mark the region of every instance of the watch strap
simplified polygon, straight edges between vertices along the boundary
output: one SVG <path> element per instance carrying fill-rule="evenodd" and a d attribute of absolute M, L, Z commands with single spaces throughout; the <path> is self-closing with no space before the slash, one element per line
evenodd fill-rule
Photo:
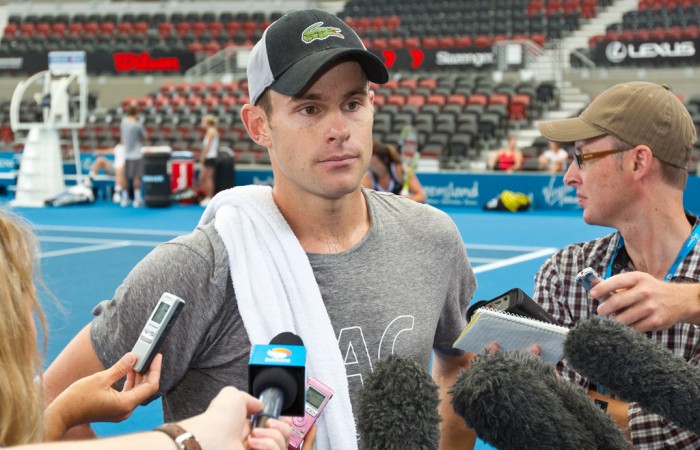
<path fill-rule="evenodd" d="M 190 432 L 187 431 L 179 425 L 174 423 L 167 423 L 154 429 L 156 431 L 162 432 L 168 435 L 176 444 L 179 450 L 202 450 L 194 435 Z"/>

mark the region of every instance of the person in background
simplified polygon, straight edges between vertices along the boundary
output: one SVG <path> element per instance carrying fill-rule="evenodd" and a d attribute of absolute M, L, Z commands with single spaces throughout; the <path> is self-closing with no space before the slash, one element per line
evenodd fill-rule
<path fill-rule="evenodd" d="M 76 425 L 94 422 L 116 422 L 126 419 L 137 406 L 157 392 L 163 355 L 157 355 L 153 360 L 148 372 L 142 375 L 133 371 L 137 356 L 129 351 L 111 367 L 76 381 L 44 408 L 41 383 L 37 383 L 37 373 L 41 377 L 42 362 L 38 348 L 36 322 L 41 327 L 45 348 L 47 332 L 46 322 L 38 301 L 34 269 L 38 253 L 38 244 L 29 227 L 19 218 L 0 210 L 0 371 L 0 447 L 39 449 L 92 449 L 148 448 L 152 450 L 169 450 L 173 448 L 173 440 L 160 430 L 151 432 L 100 440 L 99 445 L 91 441 L 56 443 L 40 443 L 61 439 L 68 429 Z M 262 410 L 260 401 L 231 387 L 223 389 L 203 414 L 179 422 L 178 426 L 192 433 L 204 449 L 218 449 L 238 441 L 241 445 L 233 447 L 243 449 L 242 440 L 247 438 L 248 448 L 285 450 L 289 435 L 289 421 L 268 421 L 269 428 L 251 431 L 245 416 Z M 126 381 L 121 391 L 114 389 L 113 384 L 124 377 Z"/>
<path fill-rule="evenodd" d="M 146 131 L 142 124 L 138 121 L 137 115 L 138 111 L 134 105 L 129 105 L 125 110 L 126 115 L 122 120 L 120 127 L 121 133 L 120 143 L 124 146 L 125 156 L 125 166 L 122 174 L 120 183 L 122 187 L 121 198 L 121 206 L 125 207 L 130 205 L 129 190 L 129 184 L 132 183 L 134 195 L 133 204 L 134 207 L 139 207 L 143 205 L 141 189 L 141 179 L 143 175 L 143 165 L 142 142 L 146 139 L 147 135 Z"/>
<path fill-rule="evenodd" d="M 684 209 L 683 197 L 687 181 L 691 151 L 697 139 L 695 126 L 686 108 L 668 86 L 636 81 L 616 85 L 600 93 L 577 118 L 539 122 L 538 128 L 545 138 L 562 143 L 575 142 L 575 162 L 570 165 L 564 177 L 565 184 L 574 188 L 586 223 L 613 228 L 615 232 L 594 240 L 570 245 L 551 256 L 542 266 L 536 276 L 533 298 L 564 326 L 573 327 L 580 321 L 596 315 L 610 317 L 643 333 L 661 347 L 684 359 L 696 371 L 700 362 L 700 273 L 700 231 L 698 216 Z M 700 449 L 700 436 L 681 428 L 665 418 L 646 411 L 636 403 L 627 404 L 613 397 L 602 386 L 582 377 L 563 360 L 556 366 L 562 377 L 586 389 L 591 397 L 608 405 L 608 411 L 621 428 L 629 430 L 635 449 Z M 604 279 L 588 293 L 575 280 L 577 274 L 586 267 L 592 267 Z M 602 302 L 598 299 L 608 294 L 613 294 Z"/>
<path fill-rule="evenodd" d="M 374 141 L 372 155 L 368 172 L 365 175 L 362 180 L 362 186 L 381 192 L 391 192 L 397 195 L 401 195 L 417 202 L 425 202 L 426 195 L 418 178 L 414 173 L 408 174 L 406 169 L 403 165 L 399 154 L 396 148 L 392 145 Z M 403 189 L 408 175 L 408 191 Z"/>
<path fill-rule="evenodd" d="M 507 146 L 491 154 L 489 160 L 489 167 L 494 170 L 500 171 L 513 172 L 521 169 L 523 162 L 523 154 L 517 147 L 517 141 L 515 136 L 510 136 L 507 142 Z"/>
<path fill-rule="evenodd" d="M 201 124 L 205 130 L 200 157 L 200 162 L 201 170 L 199 176 L 200 187 L 204 190 L 204 197 L 199 204 L 202 206 L 206 206 L 214 195 L 215 187 L 215 183 L 214 178 L 215 174 L 219 142 L 218 119 L 214 116 L 209 114 L 202 117 Z"/>
<path fill-rule="evenodd" d="M 549 141 L 548 148 L 538 157 L 538 163 L 540 170 L 545 170 L 551 173 L 559 173 L 566 170 L 569 156 L 567 151 L 562 148 L 559 143 L 553 141 Z"/>
<path fill-rule="evenodd" d="M 164 290 L 188 301 L 162 348 L 165 357 L 161 380 L 165 416 L 170 420 L 199 413 L 224 384 L 247 389 L 251 345 L 269 342 L 281 332 L 294 332 L 307 347 L 307 376 L 317 378 L 333 388 L 335 394 L 319 419 L 314 446 L 315 450 L 351 450 L 358 447 L 354 416 L 363 382 L 378 361 L 393 353 L 412 359 L 431 372 L 440 389 L 441 449 L 470 448 L 476 436 L 453 410 L 448 390 L 475 355 L 453 349 L 453 344 L 466 326 L 466 310 L 477 284 L 458 228 L 446 213 L 428 205 L 362 188 L 361 180 L 368 170 L 372 153 L 373 99 L 370 82 L 385 84 L 390 76 L 381 59 L 366 49 L 357 34 L 337 16 L 321 10 L 305 9 L 288 13 L 270 25 L 251 52 L 247 69 L 249 102 L 241 108 L 241 118 L 251 139 L 268 150 L 275 186 L 237 186 L 213 197 L 195 231 L 158 246 L 131 271 L 112 299 L 99 304 L 93 322 L 85 326 L 46 371 L 45 384 L 50 395 L 57 395 L 72 381 L 108 366 L 134 342 L 140 332 L 137 318 L 147 316 Z"/>
<path fill-rule="evenodd" d="M 88 177 L 89 187 L 93 187 L 95 178 L 100 172 L 114 176 L 114 187 L 113 200 L 115 204 L 121 202 L 121 193 L 123 189 L 122 183 L 125 160 L 124 145 L 118 144 L 112 149 L 100 149 L 93 152 L 96 157 L 89 169 Z M 103 155 L 114 154 L 114 162 Z"/>

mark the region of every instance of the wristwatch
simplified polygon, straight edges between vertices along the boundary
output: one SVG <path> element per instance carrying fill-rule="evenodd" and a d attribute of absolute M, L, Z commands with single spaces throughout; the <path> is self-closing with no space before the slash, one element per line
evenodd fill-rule
<path fill-rule="evenodd" d="M 167 423 L 156 428 L 153 430 L 163 432 L 172 438 L 180 450 L 202 450 L 194 435 L 175 423 Z"/>

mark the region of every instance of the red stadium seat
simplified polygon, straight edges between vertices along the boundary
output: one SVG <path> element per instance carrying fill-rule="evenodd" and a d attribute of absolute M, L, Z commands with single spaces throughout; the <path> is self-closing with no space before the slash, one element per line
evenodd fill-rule
<path fill-rule="evenodd" d="M 456 93 L 449 95 L 446 100 L 446 104 L 449 104 L 464 105 L 468 104 L 468 99 L 466 95 L 457 93 Z"/>
<path fill-rule="evenodd" d="M 437 38 L 436 37 L 428 36 L 429 37 L 424 37 L 422 40 L 422 46 L 427 49 L 428 48 L 438 48 L 439 46 L 439 42 Z"/>
<path fill-rule="evenodd" d="M 443 36 L 438 38 L 438 46 L 441 48 L 452 48 L 456 46 L 454 37 L 450 36 Z"/>
<path fill-rule="evenodd" d="M 446 104 L 446 96 L 442 94 L 432 94 L 428 96 L 426 100 L 427 104 L 442 105 Z"/>
<path fill-rule="evenodd" d="M 481 105 L 486 106 L 488 103 L 488 98 L 486 95 L 482 94 L 471 94 L 468 98 L 468 104 L 471 105 Z"/>
<path fill-rule="evenodd" d="M 413 89 L 415 89 L 418 85 L 418 81 L 416 80 L 418 79 L 406 77 L 408 78 L 403 78 L 398 81 L 398 87 Z"/>
<path fill-rule="evenodd" d="M 376 94 L 375 92 L 374 101 L 374 105 L 377 106 L 381 106 L 385 104 L 386 104 L 386 96 L 385 96 L 381 94 Z"/>
<path fill-rule="evenodd" d="M 455 46 L 459 48 L 468 48 L 473 46 L 473 44 L 472 37 L 468 35 L 462 35 L 464 36 L 460 36 L 455 39 Z"/>
<path fill-rule="evenodd" d="M 492 43 L 491 38 L 487 35 L 480 35 L 478 36 L 477 36 L 474 42 L 474 46 L 479 48 L 490 47 Z"/>
<path fill-rule="evenodd" d="M 401 37 L 392 37 L 388 39 L 388 44 L 389 48 L 396 49 L 400 49 L 404 47 L 404 39 Z"/>
<path fill-rule="evenodd" d="M 421 47 L 421 43 L 420 38 L 416 37 L 408 37 L 404 39 L 404 47 L 407 48 L 417 48 Z"/>
<path fill-rule="evenodd" d="M 420 87 L 425 87 L 431 89 L 435 89 L 437 86 L 437 80 L 433 78 L 423 78 L 419 80 L 417 86 Z"/>
<path fill-rule="evenodd" d="M 16 23 L 8 23 L 5 28 L 3 32 L 4 36 L 11 36 L 15 35 L 19 28 Z"/>
<path fill-rule="evenodd" d="M 387 97 L 387 104 L 402 105 L 406 104 L 406 99 L 407 98 L 402 95 L 398 95 L 392 94 Z"/>
<path fill-rule="evenodd" d="M 509 103 L 509 96 L 506 94 L 493 94 L 489 97 L 488 102 L 489 105 L 495 104 L 508 105 Z"/>
<path fill-rule="evenodd" d="M 426 97 L 422 95 L 414 94 L 407 96 L 406 104 L 409 105 L 414 105 L 421 106 L 425 104 L 426 102 Z"/>

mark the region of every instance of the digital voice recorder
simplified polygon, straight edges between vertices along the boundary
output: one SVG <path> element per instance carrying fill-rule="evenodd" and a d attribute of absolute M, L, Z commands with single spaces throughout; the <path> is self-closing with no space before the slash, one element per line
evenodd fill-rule
<path fill-rule="evenodd" d="M 318 418 L 324 408 L 333 395 L 333 390 L 321 382 L 314 378 L 309 378 L 307 382 L 305 413 L 303 417 L 294 417 L 292 420 L 292 427 L 288 450 L 295 450 L 299 449 L 306 435 Z"/>
<path fill-rule="evenodd" d="M 158 303 L 151 314 L 138 339 L 132 350 L 137 355 L 137 361 L 133 370 L 144 374 L 149 368 L 153 358 L 158 352 L 169 331 L 176 319 L 185 303 L 182 299 L 172 294 L 166 292 L 161 297 Z"/>

